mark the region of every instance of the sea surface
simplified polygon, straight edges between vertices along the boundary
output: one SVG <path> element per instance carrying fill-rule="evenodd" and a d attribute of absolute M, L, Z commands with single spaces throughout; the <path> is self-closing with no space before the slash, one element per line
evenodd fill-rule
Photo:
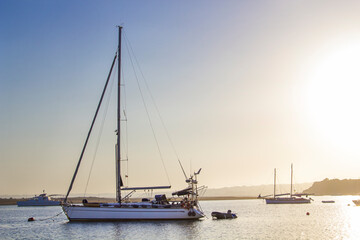
<path fill-rule="evenodd" d="M 267 205 L 261 200 L 202 201 L 201 206 L 208 217 L 198 221 L 162 221 L 120 222 L 74 223 L 68 222 L 60 207 L 32 207 L 0 206 L 0 239 L 360 239 L 360 207 L 356 207 L 351 200 L 359 198 L 355 196 L 347 196 L 337 197 L 325 196 L 323 197 L 313 197 L 314 201 L 310 204 L 296 205 Z M 238 219 L 215 220 L 211 219 L 211 211 L 226 211 L 230 209 L 238 215 Z M 324 200 L 336 200 L 334 204 L 325 204 L 320 202 Z M 30 217 L 34 217 L 36 221 L 30 222 L 26 221 Z"/>

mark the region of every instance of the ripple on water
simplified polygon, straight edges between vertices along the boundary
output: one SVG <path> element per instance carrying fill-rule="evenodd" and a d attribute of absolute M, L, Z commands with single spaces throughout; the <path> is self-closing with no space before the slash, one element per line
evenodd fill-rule
<path fill-rule="evenodd" d="M 357 225 L 360 221 L 360 207 L 348 206 L 352 199 L 348 197 L 331 197 L 336 200 L 336 204 L 321 204 L 322 197 L 315 197 L 315 203 L 302 205 L 267 205 L 261 200 L 212 201 L 205 201 L 201 204 L 208 218 L 198 221 L 116 222 L 82 223 L 69 223 L 63 214 L 53 219 L 43 221 L 39 220 L 54 216 L 61 211 L 61 207 L 28 207 L 20 208 L 16 206 L 0 206 L 0 239 L 7 239 L 139 239 L 360 239 L 360 229 Z M 211 211 L 226 211 L 230 209 L 238 215 L 238 219 L 226 220 L 211 220 Z M 31 216 L 37 220 L 31 223 L 26 220 Z M 307 217 L 306 212 L 311 214 Z"/>

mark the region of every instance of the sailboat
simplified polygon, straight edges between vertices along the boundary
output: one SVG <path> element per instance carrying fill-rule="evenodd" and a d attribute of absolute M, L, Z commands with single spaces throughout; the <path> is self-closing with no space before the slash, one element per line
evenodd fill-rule
<path fill-rule="evenodd" d="M 201 169 L 187 177 L 182 168 L 188 186 L 184 189 L 171 194 L 177 198 L 176 201 L 169 201 L 165 195 L 155 195 L 155 198 L 152 200 L 144 198 L 139 202 L 129 202 L 125 201 L 121 194 L 124 191 L 151 190 L 172 188 L 169 186 L 141 187 L 124 187 L 120 172 L 121 174 L 120 129 L 121 118 L 120 101 L 121 79 L 120 75 L 121 71 L 121 41 L 122 27 L 118 26 L 119 33 L 118 44 L 118 49 L 116 53 L 104 88 L 94 117 L 83 148 L 63 204 L 62 208 L 69 221 L 118 221 L 141 220 L 194 220 L 199 219 L 205 216 L 200 207 L 198 201 L 199 191 L 197 177 L 200 173 Z M 112 203 L 89 203 L 85 198 L 82 204 L 73 204 L 69 203 L 68 198 L 75 180 L 90 135 L 110 78 L 112 70 L 115 64 L 117 58 L 118 75 L 117 78 L 118 84 L 117 95 L 117 140 L 115 145 L 116 149 L 116 202 Z"/>
<path fill-rule="evenodd" d="M 280 194 L 276 194 L 276 167 L 274 170 L 274 190 L 273 197 L 271 198 L 267 198 L 265 197 L 266 204 L 301 204 L 310 203 L 311 199 L 312 198 L 308 198 L 308 194 L 294 194 L 292 193 L 293 189 L 293 164 L 291 164 L 291 176 L 290 193 Z M 301 196 L 306 196 L 306 198 L 305 198 Z M 285 196 L 283 197 L 280 196 Z"/>

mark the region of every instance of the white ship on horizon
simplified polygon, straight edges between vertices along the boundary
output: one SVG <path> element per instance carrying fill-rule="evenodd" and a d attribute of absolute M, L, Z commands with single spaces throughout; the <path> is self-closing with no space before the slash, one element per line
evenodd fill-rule
<path fill-rule="evenodd" d="M 42 194 L 38 195 L 36 195 L 32 198 L 27 200 L 22 201 L 18 201 L 17 204 L 19 207 L 22 206 L 57 206 L 61 204 L 61 201 L 53 200 L 52 201 L 51 197 L 46 194 L 44 190 Z"/>

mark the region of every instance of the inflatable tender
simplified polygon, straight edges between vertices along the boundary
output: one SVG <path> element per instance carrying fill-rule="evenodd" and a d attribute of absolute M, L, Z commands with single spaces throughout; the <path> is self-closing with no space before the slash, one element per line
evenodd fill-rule
<path fill-rule="evenodd" d="M 217 212 L 212 212 L 211 215 L 213 218 L 214 219 L 232 219 L 237 218 L 236 214 L 232 213 L 231 210 L 228 210 L 227 213 Z"/>

